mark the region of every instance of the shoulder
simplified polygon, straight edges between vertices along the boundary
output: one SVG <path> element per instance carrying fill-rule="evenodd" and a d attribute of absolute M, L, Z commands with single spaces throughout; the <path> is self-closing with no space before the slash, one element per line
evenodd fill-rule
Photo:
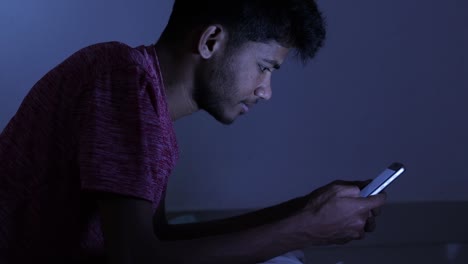
<path fill-rule="evenodd" d="M 124 43 L 116 41 L 106 42 L 94 44 L 81 49 L 73 55 L 80 58 L 80 60 L 84 61 L 93 66 L 106 69 L 120 69 L 135 66 L 140 66 L 145 67 L 146 63 L 146 59 L 143 53 L 136 48 L 134 48 Z"/>

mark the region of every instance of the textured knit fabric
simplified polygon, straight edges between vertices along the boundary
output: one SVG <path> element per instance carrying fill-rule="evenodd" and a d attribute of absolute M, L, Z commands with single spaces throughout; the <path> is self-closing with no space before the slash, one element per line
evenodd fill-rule
<path fill-rule="evenodd" d="M 151 201 L 155 210 L 166 190 L 168 177 L 178 157 L 177 143 L 165 96 L 163 83 L 154 46 L 141 46 L 134 49 L 117 41 L 93 45 L 78 51 L 44 76 L 28 93 L 17 112 L 0 135 L 0 263 L 29 263 L 35 262 L 50 263 L 61 260 L 65 263 L 79 262 L 103 254 L 103 238 L 94 194 L 104 192 L 131 196 Z"/>

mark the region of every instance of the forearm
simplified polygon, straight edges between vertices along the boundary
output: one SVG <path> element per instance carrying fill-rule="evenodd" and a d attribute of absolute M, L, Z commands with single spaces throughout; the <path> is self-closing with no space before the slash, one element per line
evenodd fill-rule
<path fill-rule="evenodd" d="M 155 226 L 156 233 L 161 240 L 182 240 L 198 238 L 209 236 L 215 236 L 224 234 L 228 234 L 272 223 L 286 218 L 297 212 L 304 207 L 306 200 L 302 196 L 274 206 L 273 206 L 241 215 L 223 219 L 196 223 L 184 224 L 164 224 Z"/>
<path fill-rule="evenodd" d="M 262 225 L 238 232 L 189 240 L 161 242 L 158 251 L 164 253 L 157 258 L 163 259 L 168 263 L 240 263 L 254 263 L 261 262 L 289 251 L 303 247 L 306 243 L 307 239 L 300 230 L 301 219 L 295 215 L 289 217 L 272 223 Z"/>

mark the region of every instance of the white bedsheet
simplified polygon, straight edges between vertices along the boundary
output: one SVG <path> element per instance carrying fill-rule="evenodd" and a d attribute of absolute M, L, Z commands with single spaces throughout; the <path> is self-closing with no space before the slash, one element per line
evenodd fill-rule
<path fill-rule="evenodd" d="M 305 263 L 304 252 L 300 250 L 295 250 L 269 260 L 265 262 L 259 263 L 260 264 L 301 264 Z"/>

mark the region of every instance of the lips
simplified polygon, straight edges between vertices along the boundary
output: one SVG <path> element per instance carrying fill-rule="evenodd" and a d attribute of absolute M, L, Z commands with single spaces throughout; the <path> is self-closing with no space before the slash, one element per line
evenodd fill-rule
<path fill-rule="evenodd" d="M 243 101 L 239 104 L 241 105 L 243 110 L 242 113 L 247 113 L 251 107 L 252 108 L 256 103 L 257 105 L 258 100 L 254 101 Z"/>
<path fill-rule="evenodd" d="M 243 102 L 241 103 L 242 109 L 243 111 L 241 112 L 246 113 L 249 111 L 249 105 Z"/>

